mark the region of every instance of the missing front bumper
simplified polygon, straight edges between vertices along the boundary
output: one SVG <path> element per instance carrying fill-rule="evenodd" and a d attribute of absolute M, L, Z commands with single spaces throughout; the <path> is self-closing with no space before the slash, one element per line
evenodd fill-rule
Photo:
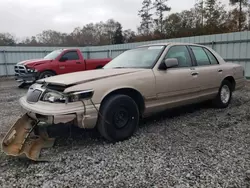
<path fill-rule="evenodd" d="M 2 150 L 5 154 L 10 156 L 21 157 L 21 158 L 26 157 L 32 160 L 37 161 L 41 161 L 40 157 L 40 153 L 43 148 L 48 148 L 53 147 L 55 139 L 53 138 L 49 138 L 49 137 L 45 129 L 38 129 L 38 134 L 35 134 L 34 129 L 40 127 L 38 127 L 39 121 L 34 120 L 30 118 L 27 114 L 26 114 L 17 120 L 17 121 L 10 129 L 7 133 L 2 141 Z"/>
<path fill-rule="evenodd" d="M 46 123 L 51 125 L 55 124 L 66 123 L 71 123 L 81 128 L 87 129 L 91 129 L 95 127 L 97 122 L 98 117 L 98 113 L 97 108 L 98 110 L 100 106 L 98 103 L 95 108 L 93 105 L 87 105 L 84 107 L 83 103 L 79 101 L 80 102 L 72 103 L 67 103 L 69 104 L 61 103 L 57 104 L 40 101 L 37 102 L 32 104 L 32 103 L 27 102 L 26 97 L 26 96 L 20 98 L 20 103 L 27 113 L 32 119 L 39 120 Z"/>
<path fill-rule="evenodd" d="M 32 83 L 36 81 L 37 73 L 16 73 L 15 75 L 15 79 L 17 82 Z"/>

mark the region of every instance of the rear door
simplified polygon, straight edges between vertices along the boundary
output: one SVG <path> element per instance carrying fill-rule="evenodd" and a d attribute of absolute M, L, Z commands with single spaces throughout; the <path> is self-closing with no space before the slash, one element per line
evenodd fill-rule
<path fill-rule="evenodd" d="M 178 67 L 172 68 L 165 70 L 159 70 L 155 71 L 156 83 L 157 96 L 159 104 L 157 105 L 168 107 L 173 107 L 185 104 L 188 104 L 199 97 L 199 76 L 193 66 L 193 62 L 188 49 L 185 45 L 176 45 L 171 47 L 170 47 L 163 61 L 168 58 L 177 58 L 179 64 Z"/>
<path fill-rule="evenodd" d="M 190 46 L 191 52 L 193 53 L 195 61 L 196 61 L 196 65 L 195 69 L 196 69 L 199 75 L 199 83 L 201 91 L 200 92 L 202 96 L 211 96 L 217 94 L 218 91 L 223 78 L 223 70 L 215 56 L 206 48 L 199 46 Z"/>
<path fill-rule="evenodd" d="M 69 73 L 73 72 L 84 71 L 85 69 L 85 64 L 83 60 L 81 58 L 80 54 L 78 54 L 78 51 L 74 50 L 70 50 L 63 53 L 58 62 L 59 74 Z"/>

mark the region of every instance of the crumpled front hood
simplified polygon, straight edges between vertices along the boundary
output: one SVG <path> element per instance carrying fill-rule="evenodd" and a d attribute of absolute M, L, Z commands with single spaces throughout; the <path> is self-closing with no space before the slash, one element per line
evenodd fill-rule
<path fill-rule="evenodd" d="M 87 71 L 83 71 L 79 72 L 65 74 L 51 77 L 44 79 L 39 80 L 36 82 L 41 83 L 45 82 L 47 83 L 64 86 L 85 83 L 102 79 L 119 76 L 136 72 L 146 70 L 144 69 L 135 69 L 131 68 L 129 69 L 99 69 Z"/>
<path fill-rule="evenodd" d="M 16 64 L 19 65 L 24 65 L 30 67 L 31 67 L 45 63 L 49 62 L 51 60 L 39 59 L 30 59 L 32 60 L 28 60 L 22 61 Z"/>

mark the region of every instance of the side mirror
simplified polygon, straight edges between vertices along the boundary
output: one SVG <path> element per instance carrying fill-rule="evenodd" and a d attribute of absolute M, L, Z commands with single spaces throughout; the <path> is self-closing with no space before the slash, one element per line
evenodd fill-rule
<path fill-rule="evenodd" d="M 66 57 L 61 57 L 59 61 L 62 62 L 64 62 L 68 60 L 68 58 Z"/>
<path fill-rule="evenodd" d="M 175 58 L 169 58 L 165 60 L 164 63 L 167 69 L 168 68 L 178 67 L 178 60 Z"/>

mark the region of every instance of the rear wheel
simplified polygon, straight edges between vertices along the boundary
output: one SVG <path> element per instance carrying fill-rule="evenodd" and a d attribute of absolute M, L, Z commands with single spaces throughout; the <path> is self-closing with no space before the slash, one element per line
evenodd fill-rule
<path fill-rule="evenodd" d="M 232 90 L 233 86 L 232 85 L 228 80 L 224 80 L 222 83 L 218 93 L 214 101 L 214 105 L 218 108 L 227 108 L 230 102 L 231 102 L 232 94 Z"/>
<path fill-rule="evenodd" d="M 56 75 L 55 74 L 55 73 L 51 71 L 43 71 L 45 72 L 41 72 L 38 78 L 38 79 L 42 79 Z"/>
<path fill-rule="evenodd" d="M 114 95 L 105 100 L 101 107 L 97 126 L 98 130 L 103 137 L 111 142 L 122 141 L 131 137 L 137 128 L 139 123 L 139 112 L 138 107 L 134 100 L 130 97 L 126 95 L 122 95 L 118 94 L 120 95 Z"/>

